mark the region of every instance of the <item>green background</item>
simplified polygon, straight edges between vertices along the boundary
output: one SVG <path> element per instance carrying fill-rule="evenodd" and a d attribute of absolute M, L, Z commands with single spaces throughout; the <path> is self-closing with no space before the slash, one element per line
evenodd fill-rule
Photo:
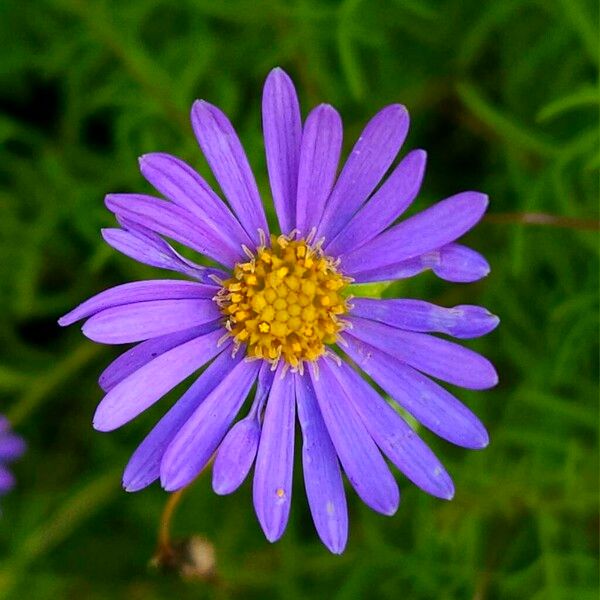
<path fill-rule="evenodd" d="M 495 1 L 348 0 L 344 2 L 305 0 L 166 1 L 2 0 L 0 9 L 0 407 L 29 442 L 29 452 L 15 467 L 19 488 L 3 500 L 0 527 L 0 599 L 300 598 L 597 599 L 598 541 L 598 236 L 593 227 L 598 216 L 598 6 L 585 0 Z M 93 432 L 90 419 L 101 395 L 95 378 L 119 350 L 92 344 L 75 328 L 60 330 L 55 319 L 94 292 L 130 280 L 165 275 L 120 256 L 103 244 L 98 230 L 114 222 L 102 203 L 105 192 L 149 190 L 138 172 L 136 157 L 149 151 L 166 151 L 180 156 L 208 174 L 188 122 L 191 101 L 202 97 L 224 108 L 239 130 L 265 199 L 268 192 L 260 124 L 260 91 L 267 72 L 279 64 L 296 80 L 304 111 L 323 101 L 337 106 L 344 120 L 346 152 L 371 114 L 387 103 L 402 102 L 411 111 L 412 125 L 405 148 L 423 147 L 429 152 L 428 170 L 417 208 L 467 188 L 485 191 L 492 198 L 488 217 L 466 240 L 489 258 L 493 271 L 487 279 L 470 285 L 452 285 L 425 273 L 386 292 L 445 304 L 481 303 L 502 318 L 499 330 L 468 345 L 487 354 L 497 366 L 502 380 L 494 391 L 459 393 L 489 427 L 492 443 L 484 452 L 458 449 L 422 432 L 456 480 L 457 494 L 451 503 L 434 500 L 402 479 L 403 501 L 393 519 L 375 515 L 349 493 L 351 532 L 344 556 L 331 556 L 315 537 L 298 469 L 291 518 L 285 537 L 274 546 L 265 541 L 253 513 L 249 483 L 231 497 L 216 497 L 203 476 L 183 499 L 172 526 L 176 538 L 200 534 L 215 544 L 218 582 L 189 582 L 148 568 L 166 495 L 157 485 L 133 496 L 120 490 L 120 473 L 132 451 L 169 403 L 168 398 L 126 428 L 111 434 Z M 533 212 L 556 216 L 554 225 L 527 224 Z"/>

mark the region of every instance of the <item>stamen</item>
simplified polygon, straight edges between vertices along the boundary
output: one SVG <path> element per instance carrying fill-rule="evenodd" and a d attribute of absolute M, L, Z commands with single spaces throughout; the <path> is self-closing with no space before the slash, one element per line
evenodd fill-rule
<path fill-rule="evenodd" d="M 341 346 L 345 348 L 347 348 L 349 344 L 348 344 L 347 340 L 342 337 L 344 336 L 339 335 L 337 339 L 337 343 Z"/>
<path fill-rule="evenodd" d="M 335 343 L 344 326 L 338 317 L 347 314 L 348 308 L 344 295 L 349 279 L 336 270 L 334 260 L 323 255 L 321 248 L 322 240 L 314 247 L 308 241 L 294 238 L 299 232 L 295 230 L 286 235 L 271 236 L 271 247 L 266 247 L 266 240 L 261 236 L 261 245 L 254 254 L 247 247 L 243 248 L 250 261 L 236 264 L 231 278 L 224 283 L 215 300 L 226 318 L 225 325 L 237 344 L 246 343 L 248 356 L 264 359 L 275 369 L 281 360 L 285 360 L 285 371 L 304 373 L 304 362 L 314 363 L 325 354 L 327 346 Z"/>
<path fill-rule="evenodd" d="M 259 227 L 258 231 L 260 243 L 261 248 L 262 247 L 266 247 L 266 235 L 263 229 Z"/>
<path fill-rule="evenodd" d="M 313 361 L 310 366 L 313 372 L 313 377 L 314 375 L 315 380 L 318 380 L 320 375 L 319 364 L 317 361 Z"/>
<path fill-rule="evenodd" d="M 232 335 L 231 333 L 228 333 L 224 335 L 217 341 L 217 347 L 219 347 L 223 345 Z"/>
<path fill-rule="evenodd" d="M 339 367 L 341 367 L 342 363 L 342 361 L 340 357 L 331 350 L 327 349 L 325 353 L 325 356 L 332 359 L 337 365 Z"/>
<path fill-rule="evenodd" d="M 225 285 L 225 281 L 220 278 L 215 274 L 211 273 L 208 277 L 216 283 L 221 286 Z"/>
<path fill-rule="evenodd" d="M 310 246 L 312 242 L 316 236 L 317 231 L 316 227 L 312 227 L 308 235 L 306 237 L 306 244 Z"/>

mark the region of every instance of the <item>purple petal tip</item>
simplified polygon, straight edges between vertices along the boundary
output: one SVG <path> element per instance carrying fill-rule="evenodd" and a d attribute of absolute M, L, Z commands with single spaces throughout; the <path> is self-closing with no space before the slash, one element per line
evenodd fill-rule
<path fill-rule="evenodd" d="M 272 68 L 268 75 L 267 74 L 267 79 L 272 76 L 276 74 L 285 74 L 285 71 L 279 66 L 275 66 L 277 67 Z"/>
<path fill-rule="evenodd" d="M 181 477 L 181 473 L 174 474 L 166 471 L 161 464 L 160 484 L 163 489 L 168 492 L 174 492 L 184 487 L 190 480 Z"/>
<path fill-rule="evenodd" d="M 96 431 L 103 432 L 109 432 L 115 430 L 120 426 L 119 424 L 115 425 L 111 420 L 111 415 L 102 409 L 102 405 L 99 405 L 93 417 L 92 423 L 93 427 Z"/>
<path fill-rule="evenodd" d="M 176 482 L 163 482 L 161 478 L 161 487 L 167 492 L 171 493 L 175 492 L 183 487 L 184 487 L 185 483 L 180 485 Z"/>
<path fill-rule="evenodd" d="M 474 192 L 475 195 L 476 193 L 477 200 L 481 203 L 483 212 L 488 209 L 489 203 L 489 196 L 480 192 Z"/>
<path fill-rule="evenodd" d="M 136 485 L 134 482 L 126 482 L 124 478 L 122 481 L 122 486 L 125 492 L 132 493 L 139 491 L 145 487 L 145 486 Z"/>
<path fill-rule="evenodd" d="M 380 511 L 383 514 L 387 516 L 392 516 L 397 512 L 399 505 L 400 498 L 399 500 L 399 498 L 394 501 L 394 502 L 390 504 L 388 508 L 383 507 Z"/>

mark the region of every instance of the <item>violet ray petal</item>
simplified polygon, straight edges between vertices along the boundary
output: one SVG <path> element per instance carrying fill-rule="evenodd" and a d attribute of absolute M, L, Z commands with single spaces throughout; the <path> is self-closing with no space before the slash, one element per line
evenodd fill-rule
<path fill-rule="evenodd" d="M 191 116 L 193 128 L 200 146 L 214 175 L 240 222 L 257 247 L 260 243 L 258 230 L 262 229 L 267 236 L 269 232 L 264 210 L 255 179 L 240 141 L 232 125 L 224 113 L 214 106 L 204 101 L 196 101 L 193 106 Z"/>
<path fill-rule="evenodd" d="M 149 259 L 153 257 L 152 250 L 160 255 L 165 255 L 179 267 L 179 271 L 199 280 L 203 283 L 215 284 L 210 275 L 215 275 L 221 279 L 226 279 L 228 276 L 226 272 L 214 267 L 208 267 L 202 266 L 185 257 L 178 252 L 159 235 L 153 231 L 137 223 L 131 222 L 122 216 L 116 214 L 116 219 L 124 230 L 139 240 L 139 243 L 142 247 L 142 252 L 150 253 Z M 147 244 L 148 248 L 144 249 L 143 244 Z"/>
<path fill-rule="evenodd" d="M 451 308 L 444 308 L 418 299 L 387 299 L 353 298 L 351 314 L 355 316 L 378 321 L 407 331 L 444 333 L 462 339 L 479 337 L 484 335 L 496 328 L 500 319 L 483 307 L 471 305 L 461 305 Z"/>
<path fill-rule="evenodd" d="M 261 361 L 255 397 L 248 415 L 232 427 L 223 440 L 216 455 L 213 470 L 213 488 L 216 493 L 222 495 L 232 493 L 243 483 L 251 468 L 255 458 L 260 437 L 261 428 L 260 424 L 263 406 L 269 394 L 275 373 L 271 370 L 271 365 L 265 361 Z"/>
<path fill-rule="evenodd" d="M 388 230 L 358 249 L 342 255 L 342 269 L 345 274 L 352 276 L 357 273 L 384 268 L 434 250 L 459 238 L 470 229 L 481 219 L 488 205 L 487 196 L 476 192 L 463 192 L 440 202 L 409 218 Z"/>
<path fill-rule="evenodd" d="M 365 127 L 349 156 L 327 202 L 322 218 L 318 226 L 318 238 L 323 237 L 327 240 L 333 239 L 347 223 L 380 182 L 398 153 L 407 134 L 409 123 L 408 112 L 404 106 L 396 104 L 386 107 L 376 114 Z"/>
<path fill-rule="evenodd" d="M 445 280 L 460 283 L 466 283 L 476 281 L 488 275 L 490 271 L 489 265 L 484 257 L 475 251 L 465 246 L 455 243 L 451 243 L 437 249 L 414 258 L 382 268 L 377 268 L 373 270 L 354 274 L 353 278 L 358 283 L 393 280 L 411 277 L 431 268 L 437 276 Z"/>
<path fill-rule="evenodd" d="M 322 416 L 342 466 L 350 482 L 362 500 L 375 511 L 388 515 L 395 514 L 399 503 L 399 492 L 397 484 L 379 450 L 360 419 L 332 371 L 340 367 L 329 359 L 325 358 L 319 360 L 319 372 L 318 377 L 311 372 L 311 379 Z"/>
<path fill-rule="evenodd" d="M 464 405 L 451 394 L 427 377 L 396 359 L 368 344 L 364 343 L 350 335 L 344 334 L 348 346 L 343 349 L 355 362 L 403 408 L 422 424 L 439 436 L 456 445 L 473 449 L 485 448 L 489 441 L 488 434 L 479 419 Z"/>
<path fill-rule="evenodd" d="M 410 278 L 423 272 L 431 268 L 425 264 L 424 255 L 406 260 L 384 268 L 379 268 L 369 271 L 361 272 L 353 274 L 352 278 L 354 283 L 365 283 L 383 281 L 392 281 Z"/>
<path fill-rule="evenodd" d="M 313 227 L 317 227 L 320 221 L 336 177 L 342 144 L 343 134 L 342 120 L 337 111 L 330 105 L 323 104 L 310 111 L 303 128 L 299 164 L 296 213 L 296 226 L 304 238 L 308 235 Z"/>
<path fill-rule="evenodd" d="M 189 418 L 169 445 L 162 459 L 160 473 L 162 487 L 169 492 L 180 489 L 192 481 L 206 465 L 239 411 L 256 378 L 260 364 L 256 361 L 250 362 L 240 361 L 205 399 Z"/>
<path fill-rule="evenodd" d="M 455 243 L 451 243 L 441 248 L 435 260 L 431 261 L 430 267 L 435 274 L 442 279 L 453 282 L 462 283 L 467 283 L 476 281 L 488 275 L 490 271 L 490 266 L 486 259 L 479 253 L 463 245 Z"/>
<path fill-rule="evenodd" d="M 230 494 L 239 488 L 250 471 L 256 455 L 261 430 L 260 425 L 256 417 L 247 417 L 235 424 L 228 432 L 218 448 L 213 468 L 212 486 L 216 494 L 223 495 Z"/>
<path fill-rule="evenodd" d="M 356 317 L 348 317 L 348 321 L 352 324 L 352 336 L 370 344 L 422 372 L 452 384 L 469 389 L 485 389 L 495 386 L 498 382 L 498 377 L 494 367 L 486 358 L 471 350 L 449 341 L 426 334 L 401 330 L 378 322 Z"/>
<path fill-rule="evenodd" d="M 288 520 L 292 497 L 292 483 L 294 448 L 295 400 L 294 378 L 292 374 L 283 370 L 286 365 L 280 363 L 275 376 L 267 402 L 257 456 L 253 484 L 253 501 L 257 517 L 267 539 L 272 543 L 280 538 L 284 531 Z"/>
<path fill-rule="evenodd" d="M 262 419 L 264 406 L 266 402 L 272 386 L 275 375 L 275 371 L 272 370 L 272 365 L 266 361 L 260 361 L 262 362 L 258 376 L 256 394 L 256 402 L 253 406 L 253 410 L 255 410 L 259 419 Z"/>
<path fill-rule="evenodd" d="M 215 193 L 204 179 L 189 165 L 183 161 L 171 155 L 162 153 L 152 153 L 144 155 L 139 159 L 140 169 L 145 178 L 164 196 L 201 219 L 212 222 L 225 235 L 234 241 L 240 247 L 243 243 L 250 246 L 252 242 L 239 222 L 224 203 Z"/>
<path fill-rule="evenodd" d="M 234 241 L 227 238 L 221 230 L 217 231 L 215 225 L 207 221 L 203 221 L 188 211 L 170 202 L 140 194 L 108 194 L 105 199 L 106 206 L 119 217 L 123 217 L 132 222 L 137 223 L 155 232 L 168 237 L 206 256 L 227 267 L 231 267 L 245 256 L 241 247 L 236 245 Z"/>
<path fill-rule="evenodd" d="M 103 238 L 110 246 L 125 255 L 141 263 L 159 268 L 172 270 L 208 282 L 202 268 L 194 269 L 178 259 L 174 252 L 169 251 L 173 249 L 165 242 L 165 247 L 153 244 L 149 239 L 136 235 L 132 231 L 116 228 L 105 228 L 100 231 Z"/>
<path fill-rule="evenodd" d="M 160 464 L 167 448 L 181 428 L 205 399 L 224 379 L 243 358 L 242 352 L 237 353 L 235 357 L 231 357 L 231 343 L 223 345 L 223 350 L 164 416 L 160 420 L 141 443 L 130 458 L 123 475 L 123 487 L 130 492 L 138 491 L 148 486 L 160 477 Z"/>
<path fill-rule="evenodd" d="M 7 462 L 18 459 L 25 451 L 26 445 L 23 438 L 15 434 L 4 434 L 0 436 L 0 461 L 4 461 Z"/>
<path fill-rule="evenodd" d="M 454 494 L 454 486 L 452 480 L 441 463 L 429 448 L 398 413 L 358 374 L 348 364 L 342 363 L 341 368 L 334 373 L 363 422 L 367 430 L 381 450 L 402 473 L 416 485 L 431 495 L 450 500 Z"/>
<path fill-rule="evenodd" d="M 295 228 L 296 214 L 296 196 L 302 127 L 299 103 L 293 82 L 281 68 L 275 68 L 269 73 L 264 86 L 262 104 L 262 117 L 265 148 L 269 177 L 275 209 L 282 234 L 288 234 Z"/>
<path fill-rule="evenodd" d="M 155 300 L 198 299 L 209 299 L 215 296 L 218 291 L 218 287 L 189 281 L 171 280 L 149 280 L 147 281 L 137 281 L 119 285 L 104 291 L 90 298 L 62 317 L 57 322 L 62 326 L 67 326 L 79 320 L 89 317 L 109 308 L 140 302 Z"/>
<path fill-rule="evenodd" d="M 188 329 L 150 339 L 131 348 L 118 357 L 106 367 L 99 377 L 99 385 L 106 393 L 124 379 L 150 361 L 169 350 L 190 340 L 220 328 L 218 323 L 213 322 Z"/>
<path fill-rule="evenodd" d="M 219 329 L 180 345 L 166 352 L 147 363 L 118 384 L 107 393 L 96 409 L 93 422 L 94 428 L 100 431 L 110 431 L 118 428 L 133 419 L 161 398 L 172 389 L 214 357 L 219 351 L 217 344 L 224 331 Z"/>
<path fill-rule="evenodd" d="M 348 515 L 346 499 L 340 467 L 334 447 L 320 412 L 314 390 L 309 377 L 294 375 L 299 420 L 303 436 L 302 457 L 305 487 L 314 524 L 320 538 L 332 553 L 341 554 L 346 546 L 348 534 Z"/>
<path fill-rule="evenodd" d="M 14 487 L 15 483 L 14 477 L 10 471 L 4 466 L 0 463 L 0 494 L 4 494 L 10 491 Z"/>
<path fill-rule="evenodd" d="M 139 302 L 109 308 L 94 315 L 85 322 L 82 328 L 84 335 L 90 339 L 100 343 L 113 344 L 133 343 L 179 331 L 218 320 L 223 316 L 216 303 L 211 299 L 175 299 Z"/>
<path fill-rule="evenodd" d="M 422 150 L 413 150 L 398 165 L 381 187 L 352 218 L 348 224 L 324 249 L 327 254 L 336 256 L 345 252 L 347 248 L 357 249 L 377 236 L 402 215 L 419 193 L 425 170 L 426 160 L 426 152 Z"/>

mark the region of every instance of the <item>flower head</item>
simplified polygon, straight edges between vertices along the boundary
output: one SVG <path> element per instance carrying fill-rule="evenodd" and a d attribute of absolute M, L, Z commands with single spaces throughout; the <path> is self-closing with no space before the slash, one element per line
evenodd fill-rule
<path fill-rule="evenodd" d="M 337 111 L 327 104 L 314 108 L 303 123 L 293 83 L 280 68 L 269 74 L 263 93 L 263 125 L 268 171 L 280 232 L 271 234 L 253 173 L 233 127 L 221 110 L 201 100 L 192 107 L 192 122 L 196 137 L 227 202 L 222 201 L 198 173 L 181 160 L 166 154 L 147 154 L 140 159 L 141 173 L 165 199 L 139 194 L 110 194 L 105 200 L 121 227 L 102 231 L 107 243 L 140 262 L 183 274 L 192 281 L 173 279 L 135 282 L 118 286 L 89 299 L 60 320 L 62 326 L 84 318 L 83 333 L 93 340 L 109 344 L 137 343 L 106 368 L 99 381 L 106 394 L 93 417 L 96 430 L 111 431 L 129 422 L 189 376 L 204 369 L 137 448 L 124 472 L 124 487 L 134 492 L 160 478 L 163 488 L 174 491 L 193 481 L 216 451 L 212 485 L 219 495 L 238 489 L 254 464 L 253 490 L 255 511 L 269 541 L 284 534 L 291 503 L 296 414 L 301 427 L 304 482 L 318 535 L 332 552 L 343 552 L 349 528 L 342 471 L 364 503 L 388 516 L 397 510 L 400 492 L 384 455 L 412 482 L 434 496 L 451 499 L 454 486 L 443 466 L 403 418 L 359 373 L 363 370 L 404 410 L 444 439 L 467 448 L 483 448 L 488 442 L 487 432 L 476 416 L 432 378 L 467 388 L 485 389 L 498 383 L 494 368 L 484 357 L 432 333 L 470 339 L 494 330 L 499 320 L 481 307 L 466 305 L 446 309 L 420 300 L 352 298 L 352 284 L 407 278 L 428 269 L 447 281 L 473 282 L 490 272 L 484 257 L 455 241 L 478 222 L 488 206 L 485 194 L 462 192 L 398 223 L 398 219 L 418 194 L 427 158 L 421 149 L 408 153 L 383 181 L 408 133 L 408 112 L 400 104 L 385 107 L 367 124 L 338 175 L 343 128 Z M 200 265 L 179 254 L 164 238 L 169 238 L 207 257 L 215 266 Z M 249 394 L 253 398 L 244 416 L 235 422 Z"/>
<path fill-rule="evenodd" d="M 0 415 L 0 496 L 6 494 L 14 487 L 15 483 L 14 477 L 8 467 L 8 464 L 17 459 L 22 455 L 25 450 L 25 443 L 21 437 L 11 432 L 10 425 L 6 417 Z"/>

